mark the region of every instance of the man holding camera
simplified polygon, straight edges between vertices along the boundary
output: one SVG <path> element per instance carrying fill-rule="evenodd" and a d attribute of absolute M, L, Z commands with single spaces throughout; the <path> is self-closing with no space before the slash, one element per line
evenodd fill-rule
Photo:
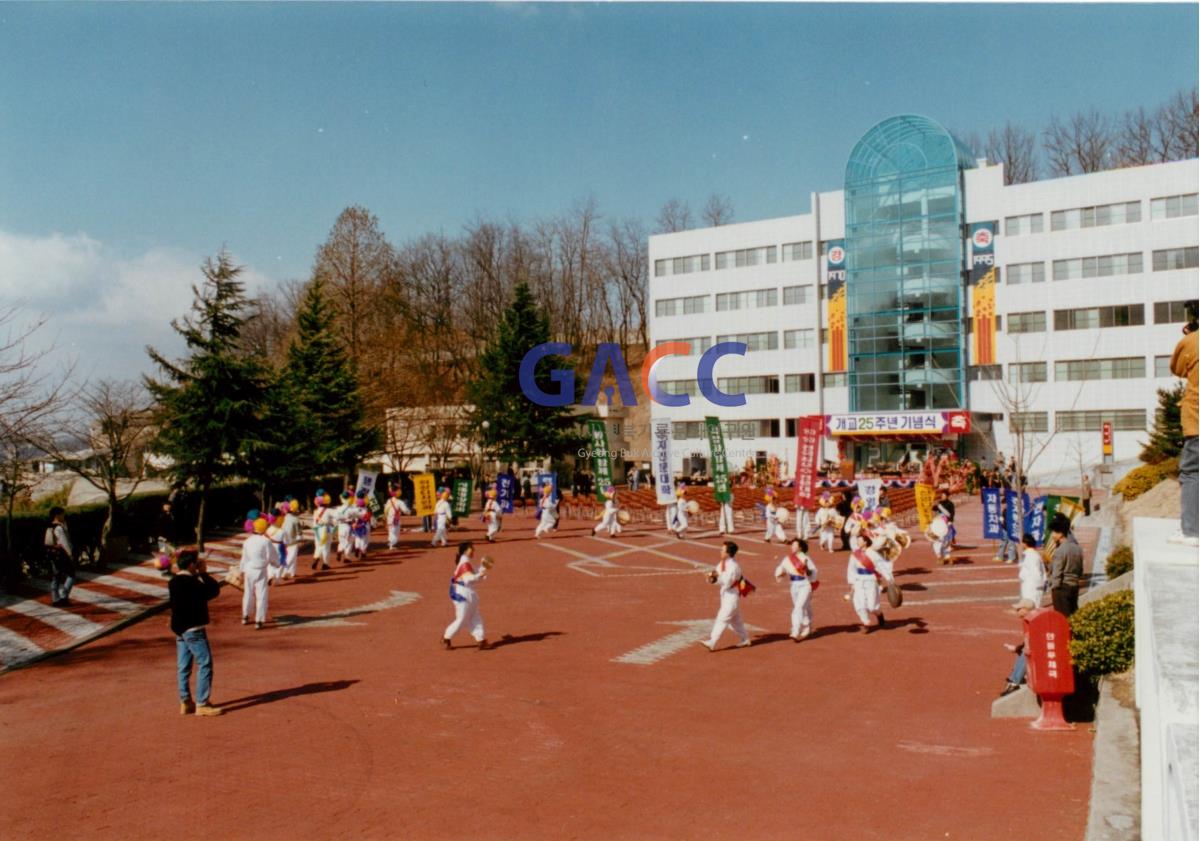
<path fill-rule="evenodd" d="M 1200 545 L 1198 533 L 1198 417 L 1200 413 L 1197 364 L 1200 357 L 1198 346 L 1200 310 L 1200 302 L 1194 300 L 1186 303 L 1185 310 L 1188 320 L 1183 329 L 1184 336 L 1177 344 L 1170 361 L 1170 367 L 1173 374 L 1186 380 L 1186 387 L 1180 406 L 1180 417 L 1183 435 L 1183 445 L 1179 460 L 1179 478 L 1181 489 L 1181 513 L 1180 528 L 1168 538 L 1169 542 L 1195 547 Z"/>
<path fill-rule="evenodd" d="M 181 714 L 194 714 L 200 716 L 216 716 L 222 713 L 222 708 L 209 704 L 213 672 L 211 652 L 204 627 L 209 623 L 208 602 L 219 594 L 221 585 L 207 573 L 206 565 L 193 546 L 178 551 L 176 562 L 179 573 L 172 578 L 168 585 L 171 614 L 170 627 L 176 636 L 178 685 L 181 702 Z M 196 701 L 193 702 L 189 685 L 193 662 L 197 665 Z"/>

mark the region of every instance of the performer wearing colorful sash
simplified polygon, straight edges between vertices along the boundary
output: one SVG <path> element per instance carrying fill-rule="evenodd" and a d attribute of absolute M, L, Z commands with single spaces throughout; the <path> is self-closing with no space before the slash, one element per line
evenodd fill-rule
<path fill-rule="evenodd" d="M 314 500 L 313 530 L 314 534 L 314 552 L 312 568 L 329 570 L 329 560 L 332 543 L 337 524 L 330 506 L 331 498 L 320 488 L 316 494 Z"/>
<path fill-rule="evenodd" d="M 709 639 L 699 642 L 713 652 L 719 639 L 728 627 L 739 637 L 738 648 L 751 646 L 751 641 L 741 616 L 739 600 L 743 591 L 739 586 L 744 581 L 741 569 L 735 559 L 738 548 L 737 544 L 731 541 L 724 541 L 721 550 L 721 558 L 717 565 L 708 574 L 708 581 L 719 586 L 720 607 Z"/>
<path fill-rule="evenodd" d="M 807 555 L 809 547 L 807 541 L 801 538 L 794 538 L 789 544 L 791 551 L 779 564 L 775 571 L 775 578 L 782 581 L 786 575 L 790 582 L 790 589 L 793 605 L 790 636 L 796 643 L 810 635 L 812 626 L 811 595 L 819 586 L 817 567 Z"/>
<path fill-rule="evenodd" d="M 767 488 L 764 495 L 764 516 L 766 528 L 763 540 L 770 544 L 774 538 L 782 542 L 786 542 L 786 535 L 782 526 L 779 522 L 778 507 L 775 502 L 775 492 L 773 488 Z"/>
<path fill-rule="evenodd" d="M 337 524 L 337 545 L 336 550 L 340 560 L 344 563 L 349 563 L 349 556 L 352 550 L 351 531 L 351 523 L 355 515 L 351 492 L 345 489 L 340 495 L 341 503 L 334 512 L 334 517 Z"/>
<path fill-rule="evenodd" d="M 543 534 L 551 532 L 557 525 L 558 518 L 557 511 L 557 501 L 553 495 L 553 487 L 549 482 L 542 485 L 542 496 L 538 505 L 539 509 L 538 524 L 535 530 L 535 538 L 540 539 Z"/>
<path fill-rule="evenodd" d="M 280 578 L 295 579 L 299 552 L 302 539 L 302 526 L 298 515 L 299 507 L 299 500 L 290 499 L 284 509 L 280 535 L 285 554 L 285 558 Z"/>
<path fill-rule="evenodd" d="M 443 487 L 439 489 L 439 497 L 434 509 L 434 519 L 435 533 L 430 545 L 444 547 L 449 545 L 447 533 L 452 515 L 452 507 L 450 501 L 451 492 L 449 488 Z"/>
<path fill-rule="evenodd" d="M 268 520 L 257 510 L 251 510 L 247 518 L 252 524 L 253 533 L 243 543 L 239 566 L 243 579 L 242 624 L 249 624 L 252 605 L 254 606 L 256 628 L 261 629 L 267 620 L 268 604 L 268 584 L 272 569 L 278 569 L 279 562 L 277 548 L 267 536 Z"/>
<path fill-rule="evenodd" d="M 357 492 L 355 500 L 356 516 L 351 525 L 351 531 L 353 539 L 353 547 L 356 558 L 363 559 L 367 556 L 371 524 L 373 519 L 366 490 L 362 489 Z"/>
<path fill-rule="evenodd" d="M 818 509 L 816 517 L 816 523 L 818 530 L 818 538 L 820 547 L 829 552 L 834 552 L 834 543 L 836 535 L 840 530 L 839 517 L 833 506 L 832 495 L 828 492 L 824 492 L 818 500 Z"/>
<path fill-rule="evenodd" d="M 619 506 L 617 500 L 617 493 L 614 486 L 608 484 L 603 491 L 605 498 L 605 505 L 602 518 L 593 529 L 593 534 L 599 534 L 601 530 L 607 528 L 609 537 L 613 537 L 621 533 L 622 529 L 618 519 Z"/>
<path fill-rule="evenodd" d="M 401 515 L 410 513 L 407 505 L 401 498 L 401 488 L 394 484 L 389 486 L 390 494 L 384 506 L 383 516 L 388 530 L 388 550 L 396 549 L 401 531 Z"/>
<path fill-rule="evenodd" d="M 497 499 L 497 491 L 495 487 L 491 487 L 486 492 L 486 500 L 483 513 L 484 517 L 487 522 L 487 540 L 493 543 L 495 536 L 502 530 L 503 509 Z"/>
<path fill-rule="evenodd" d="M 854 609 L 860 621 L 862 633 L 868 633 L 872 627 L 880 627 L 883 623 L 883 617 L 880 605 L 880 581 L 882 576 L 865 548 L 853 549 L 847 567 L 847 582 L 851 589 L 850 595 Z M 874 625 L 870 624 L 872 616 L 876 617 Z"/>
<path fill-rule="evenodd" d="M 267 528 L 264 534 L 271 543 L 276 556 L 276 561 L 268 570 L 269 579 L 273 583 L 277 583 L 282 576 L 286 562 L 286 549 L 282 536 L 282 517 L 277 515 L 278 505 L 275 513 L 266 513 Z"/>
<path fill-rule="evenodd" d="M 675 490 L 676 501 L 667 507 L 666 512 L 667 527 L 670 532 L 674 533 L 676 537 L 682 539 L 686 537 L 686 532 L 689 526 L 686 495 L 687 487 L 684 483 L 679 483 Z"/>
<path fill-rule="evenodd" d="M 449 595 L 455 610 L 455 619 L 444 631 L 442 641 L 443 647 L 450 650 L 452 637 L 463 629 L 467 629 L 482 650 L 490 647 L 485 636 L 484 625 L 479 609 L 478 595 L 475 590 L 475 585 L 487 576 L 487 560 L 477 573 L 471 562 L 474 551 L 471 541 L 460 544 L 455 570 L 450 582 Z"/>

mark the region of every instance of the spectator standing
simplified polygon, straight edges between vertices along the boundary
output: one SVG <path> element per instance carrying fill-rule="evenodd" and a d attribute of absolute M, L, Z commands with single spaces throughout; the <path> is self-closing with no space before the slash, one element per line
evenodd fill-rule
<path fill-rule="evenodd" d="M 1091 512 L 1092 488 L 1090 478 L 1086 473 L 1083 476 L 1081 486 L 1081 500 L 1084 510 L 1084 516 L 1090 516 Z"/>
<path fill-rule="evenodd" d="M 636 492 L 638 488 L 640 476 L 638 468 L 636 466 L 631 470 L 629 478 L 630 490 Z"/>
<path fill-rule="evenodd" d="M 1032 610 L 1040 607 L 1046 580 L 1046 573 L 1040 552 L 1036 548 L 1036 541 L 1031 534 L 1027 533 L 1022 536 L 1022 544 L 1025 546 L 1019 571 L 1020 591 L 1020 599 L 1014 607 L 1018 609 L 1025 608 Z"/>
<path fill-rule="evenodd" d="M 176 523 L 172 503 L 168 500 L 163 503 L 156 522 L 156 534 L 159 552 L 163 554 L 170 553 L 176 540 Z"/>
<path fill-rule="evenodd" d="M 1070 520 L 1063 514 L 1055 514 L 1050 525 L 1050 529 L 1055 545 L 1048 582 L 1054 609 L 1069 617 L 1077 610 L 1079 590 L 1083 574 L 1083 553 L 1071 530 Z"/>
<path fill-rule="evenodd" d="M 175 563 L 180 572 L 168 584 L 171 615 L 170 626 L 176 637 L 178 686 L 181 703 L 181 714 L 194 714 L 200 716 L 216 716 L 223 712 L 222 708 L 209 704 L 213 673 L 211 650 L 206 636 L 206 627 L 209 622 L 208 602 L 217 597 L 220 591 L 220 584 L 207 573 L 206 566 L 195 548 L 189 547 L 179 551 Z M 190 681 L 193 663 L 197 670 L 195 701 L 190 690 Z"/>
<path fill-rule="evenodd" d="M 45 551 L 52 570 L 51 593 L 51 604 L 55 606 L 68 605 L 70 592 L 73 587 L 75 577 L 74 554 L 66 524 L 64 507 L 55 506 L 49 512 L 50 520 L 44 539 Z"/>
<path fill-rule="evenodd" d="M 1167 541 L 1195 547 L 1200 545 L 1198 530 L 1198 415 L 1200 415 L 1197 366 L 1200 355 L 1198 340 L 1200 302 L 1193 300 L 1185 305 L 1188 321 L 1183 330 L 1185 335 L 1177 344 L 1172 356 L 1170 365 L 1173 375 L 1186 379 L 1186 386 L 1180 405 L 1180 414 L 1183 437 L 1183 444 L 1179 461 L 1179 476 L 1181 491 L 1181 511 L 1180 528 L 1169 537 Z"/>

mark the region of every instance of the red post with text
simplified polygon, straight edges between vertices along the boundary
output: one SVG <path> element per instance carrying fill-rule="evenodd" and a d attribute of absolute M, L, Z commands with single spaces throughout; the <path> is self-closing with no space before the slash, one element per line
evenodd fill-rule
<path fill-rule="evenodd" d="M 1070 627 L 1068 618 L 1051 607 L 1029 612 L 1024 619 L 1026 652 L 1029 688 L 1041 698 L 1041 717 L 1030 725 L 1039 730 L 1071 730 L 1074 726 L 1065 721 L 1063 714 L 1063 699 L 1074 692 L 1074 677 L 1069 649 Z"/>

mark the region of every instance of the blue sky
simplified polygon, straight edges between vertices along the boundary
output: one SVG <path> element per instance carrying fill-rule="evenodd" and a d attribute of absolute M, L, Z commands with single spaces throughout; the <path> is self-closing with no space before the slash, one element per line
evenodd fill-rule
<path fill-rule="evenodd" d="M 166 320 L 185 311 L 197 261 L 225 244 L 248 268 L 252 286 L 304 275 L 338 212 L 351 202 L 368 206 L 397 244 L 432 230 L 454 235 L 476 215 L 527 221 L 559 212 L 590 195 L 607 216 L 652 218 L 665 198 L 681 197 L 697 208 L 712 191 L 729 196 L 739 221 L 804 212 L 810 190 L 838 189 L 846 158 L 856 139 L 876 121 L 900 112 L 920 112 L 955 130 L 984 132 L 1008 119 L 1038 129 L 1053 115 L 1093 106 L 1110 113 L 1156 104 L 1197 81 L 1197 5 L 723 5 L 667 4 L 511 5 L 3 4 L 0 18 L 0 295 L 21 294 L 31 308 L 49 312 L 61 346 L 124 377 L 139 371 L 145 342 L 170 343 Z"/>

